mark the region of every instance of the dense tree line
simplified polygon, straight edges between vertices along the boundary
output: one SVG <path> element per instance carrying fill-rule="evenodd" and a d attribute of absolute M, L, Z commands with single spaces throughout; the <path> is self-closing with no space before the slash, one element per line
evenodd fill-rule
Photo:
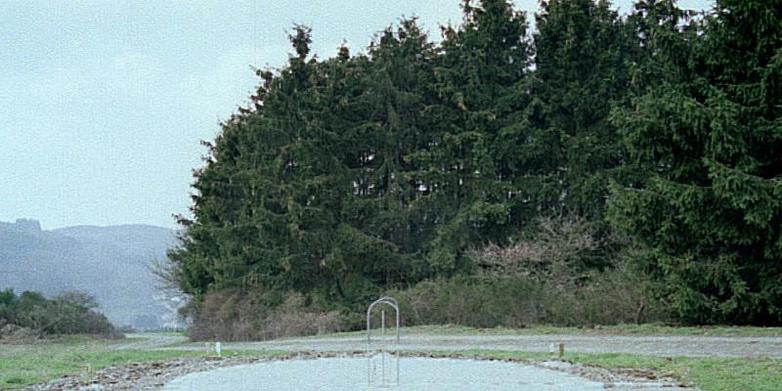
<path fill-rule="evenodd" d="M 193 296 L 193 312 L 208 293 L 226 291 L 260 295 L 267 304 L 282 303 L 285 292 L 296 292 L 331 309 L 358 310 L 381 291 L 409 288 L 420 281 L 474 275 L 483 267 L 470 253 L 488 246 L 507 246 L 535 235 L 541 217 L 570 216 L 588 221 L 595 229 L 597 246 L 574 267 L 592 270 L 613 267 L 606 260 L 622 248 L 634 248 L 630 261 L 657 287 L 653 292 L 687 322 L 782 323 L 782 3 L 776 0 L 717 0 L 711 12 L 695 13 L 679 9 L 674 0 L 640 0 L 626 18 L 617 14 L 607 0 L 543 0 L 531 32 L 526 14 L 515 10 L 507 0 L 462 1 L 463 23 L 441 27 L 442 40 L 434 44 L 413 18 L 378 33 L 365 53 L 354 54 L 342 46 L 336 56 L 322 61 L 310 53 L 311 30 L 297 25 L 289 36 L 295 53 L 281 70 L 258 70 L 261 83 L 250 104 L 224 123 L 219 137 L 207 145 L 206 165 L 195 172 L 192 219 L 180 219 L 187 229 L 180 247 L 171 251 L 172 277 L 183 291 Z"/>
<path fill-rule="evenodd" d="M 121 335 L 108 320 L 104 315 L 95 311 L 97 304 L 92 296 L 79 292 L 65 292 L 55 298 L 47 298 L 36 292 L 25 291 L 18 295 L 10 289 L 0 291 L 0 338 L 13 338 L 15 333 L 26 330 L 31 335 L 23 334 L 27 337 L 67 334 L 89 334 L 110 337 L 117 337 Z"/>

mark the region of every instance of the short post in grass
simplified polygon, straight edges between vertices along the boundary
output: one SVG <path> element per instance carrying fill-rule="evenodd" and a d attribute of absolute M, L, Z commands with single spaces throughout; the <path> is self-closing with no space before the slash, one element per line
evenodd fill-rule
<path fill-rule="evenodd" d="M 81 380 L 85 383 L 90 382 L 94 381 L 93 380 L 94 375 L 92 365 L 89 363 L 86 364 L 82 365 L 81 364 L 80 369 L 81 369 L 80 374 Z"/>
<path fill-rule="evenodd" d="M 562 359 L 564 355 L 565 347 L 564 343 L 559 343 L 558 356 L 561 360 Z"/>

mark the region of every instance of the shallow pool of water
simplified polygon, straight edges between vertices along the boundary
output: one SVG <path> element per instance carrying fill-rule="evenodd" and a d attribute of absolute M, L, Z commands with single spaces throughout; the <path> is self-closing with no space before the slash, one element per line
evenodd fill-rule
<path fill-rule="evenodd" d="M 417 358 L 407 357 L 398 359 L 388 355 L 380 355 L 370 358 L 331 358 L 273 361 L 218 369 L 206 372 L 189 374 L 172 381 L 163 388 L 168 391 L 201 390 L 384 390 L 478 390 L 483 391 L 498 390 L 604 390 L 603 384 L 554 370 L 509 362 L 454 359 Z"/>

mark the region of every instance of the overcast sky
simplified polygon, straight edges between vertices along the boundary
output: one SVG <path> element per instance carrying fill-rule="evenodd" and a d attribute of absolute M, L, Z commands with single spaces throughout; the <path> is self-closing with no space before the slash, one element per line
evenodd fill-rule
<path fill-rule="evenodd" d="M 331 57 L 344 39 L 354 51 L 366 47 L 372 35 L 403 15 L 417 15 L 425 28 L 438 36 L 438 24 L 460 21 L 459 0 L 265 0 L 209 1 L 162 0 L 141 1 L 11 0 L 0 2 L 0 222 L 30 217 L 40 220 L 45 229 L 84 224 L 103 225 L 140 223 L 176 227 L 172 214 L 188 212 L 192 168 L 201 166 L 199 140 L 214 138 L 219 129 L 218 123 L 246 101 L 256 82 L 250 66 L 279 66 L 285 62 L 290 51 L 285 33 L 295 21 L 313 26 L 314 50 L 320 58 Z M 683 8 L 703 9 L 711 6 L 710 0 L 679 1 Z M 515 0 L 516 7 L 535 12 L 536 0 Z M 633 0 L 615 1 L 620 11 L 627 12 Z"/>

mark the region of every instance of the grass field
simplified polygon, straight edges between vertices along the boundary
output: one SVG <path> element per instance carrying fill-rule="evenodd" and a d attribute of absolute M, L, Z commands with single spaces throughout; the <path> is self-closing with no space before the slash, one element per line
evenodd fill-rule
<path fill-rule="evenodd" d="M 672 377 L 684 384 L 696 387 L 704 391 L 782 391 L 782 360 L 753 358 L 700 358 L 678 357 L 669 358 L 622 354 L 583 354 L 573 353 L 565 355 L 563 359 L 573 363 L 609 368 L 649 369 L 659 375 Z M 538 362 L 552 358 L 550 354 L 500 351 L 468 350 L 459 353 L 465 357 L 477 357 Z M 434 355 L 452 356 L 454 352 L 434 352 Z"/>
<path fill-rule="evenodd" d="M 139 362 L 167 360 L 182 357 L 197 357 L 207 355 L 206 351 L 148 350 L 115 350 L 116 344 L 133 342 L 132 338 L 120 341 L 114 340 L 97 340 L 85 337 L 72 337 L 57 340 L 30 344 L 8 345 L 0 344 L 0 389 L 16 389 L 57 378 L 67 374 L 77 374 L 89 379 L 96 370 L 108 366 Z M 782 389 L 782 360 L 753 358 L 700 358 L 678 357 L 670 358 L 620 354 L 589 354 L 567 353 L 563 359 L 576 363 L 611 368 L 631 368 L 652 370 L 659 374 L 672 376 L 683 383 L 696 386 L 705 391 L 752 390 L 767 391 Z M 655 326 L 604 328 L 598 330 L 586 329 L 539 328 L 516 330 L 499 329 L 479 330 L 460 327 L 437 326 L 406 328 L 405 334 L 438 334 L 521 333 L 526 334 L 545 333 L 554 334 L 579 333 L 604 333 L 641 335 L 645 334 L 678 335 L 779 335 L 779 329 L 726 328 L 703 329 L 699 328 L 675 328 Z M 435 355 L 477 357 L 531 361 L 550 360 L 550 354 L 480 350 L 466 350 L 458 352 L 430 352 Z M 236 352 L 226 351 L 227 356 L 237 354 L 262 357 L 268 357 L 276 352 L 248 351 Z M 343 333 L 336 336 L 354 335 L 357 333 Z"/>
<path fill-rule="evenodd" d="M 97 340 L 86 337 L 73 337 L 54 341 L 25 344 L 0 345 L 0 389 L 15 389 L 57 378 L 67 374 L 80 374 L 87 377 L 97 369 L 112 365 L 123 364 L 134 362 L 164 360 L 184 356 L 191 356 L 201 354 L 197 352 L 155 351 L 121 350 L 112 350 L 111 345 L 116 344 L 117 340 Z"/>

